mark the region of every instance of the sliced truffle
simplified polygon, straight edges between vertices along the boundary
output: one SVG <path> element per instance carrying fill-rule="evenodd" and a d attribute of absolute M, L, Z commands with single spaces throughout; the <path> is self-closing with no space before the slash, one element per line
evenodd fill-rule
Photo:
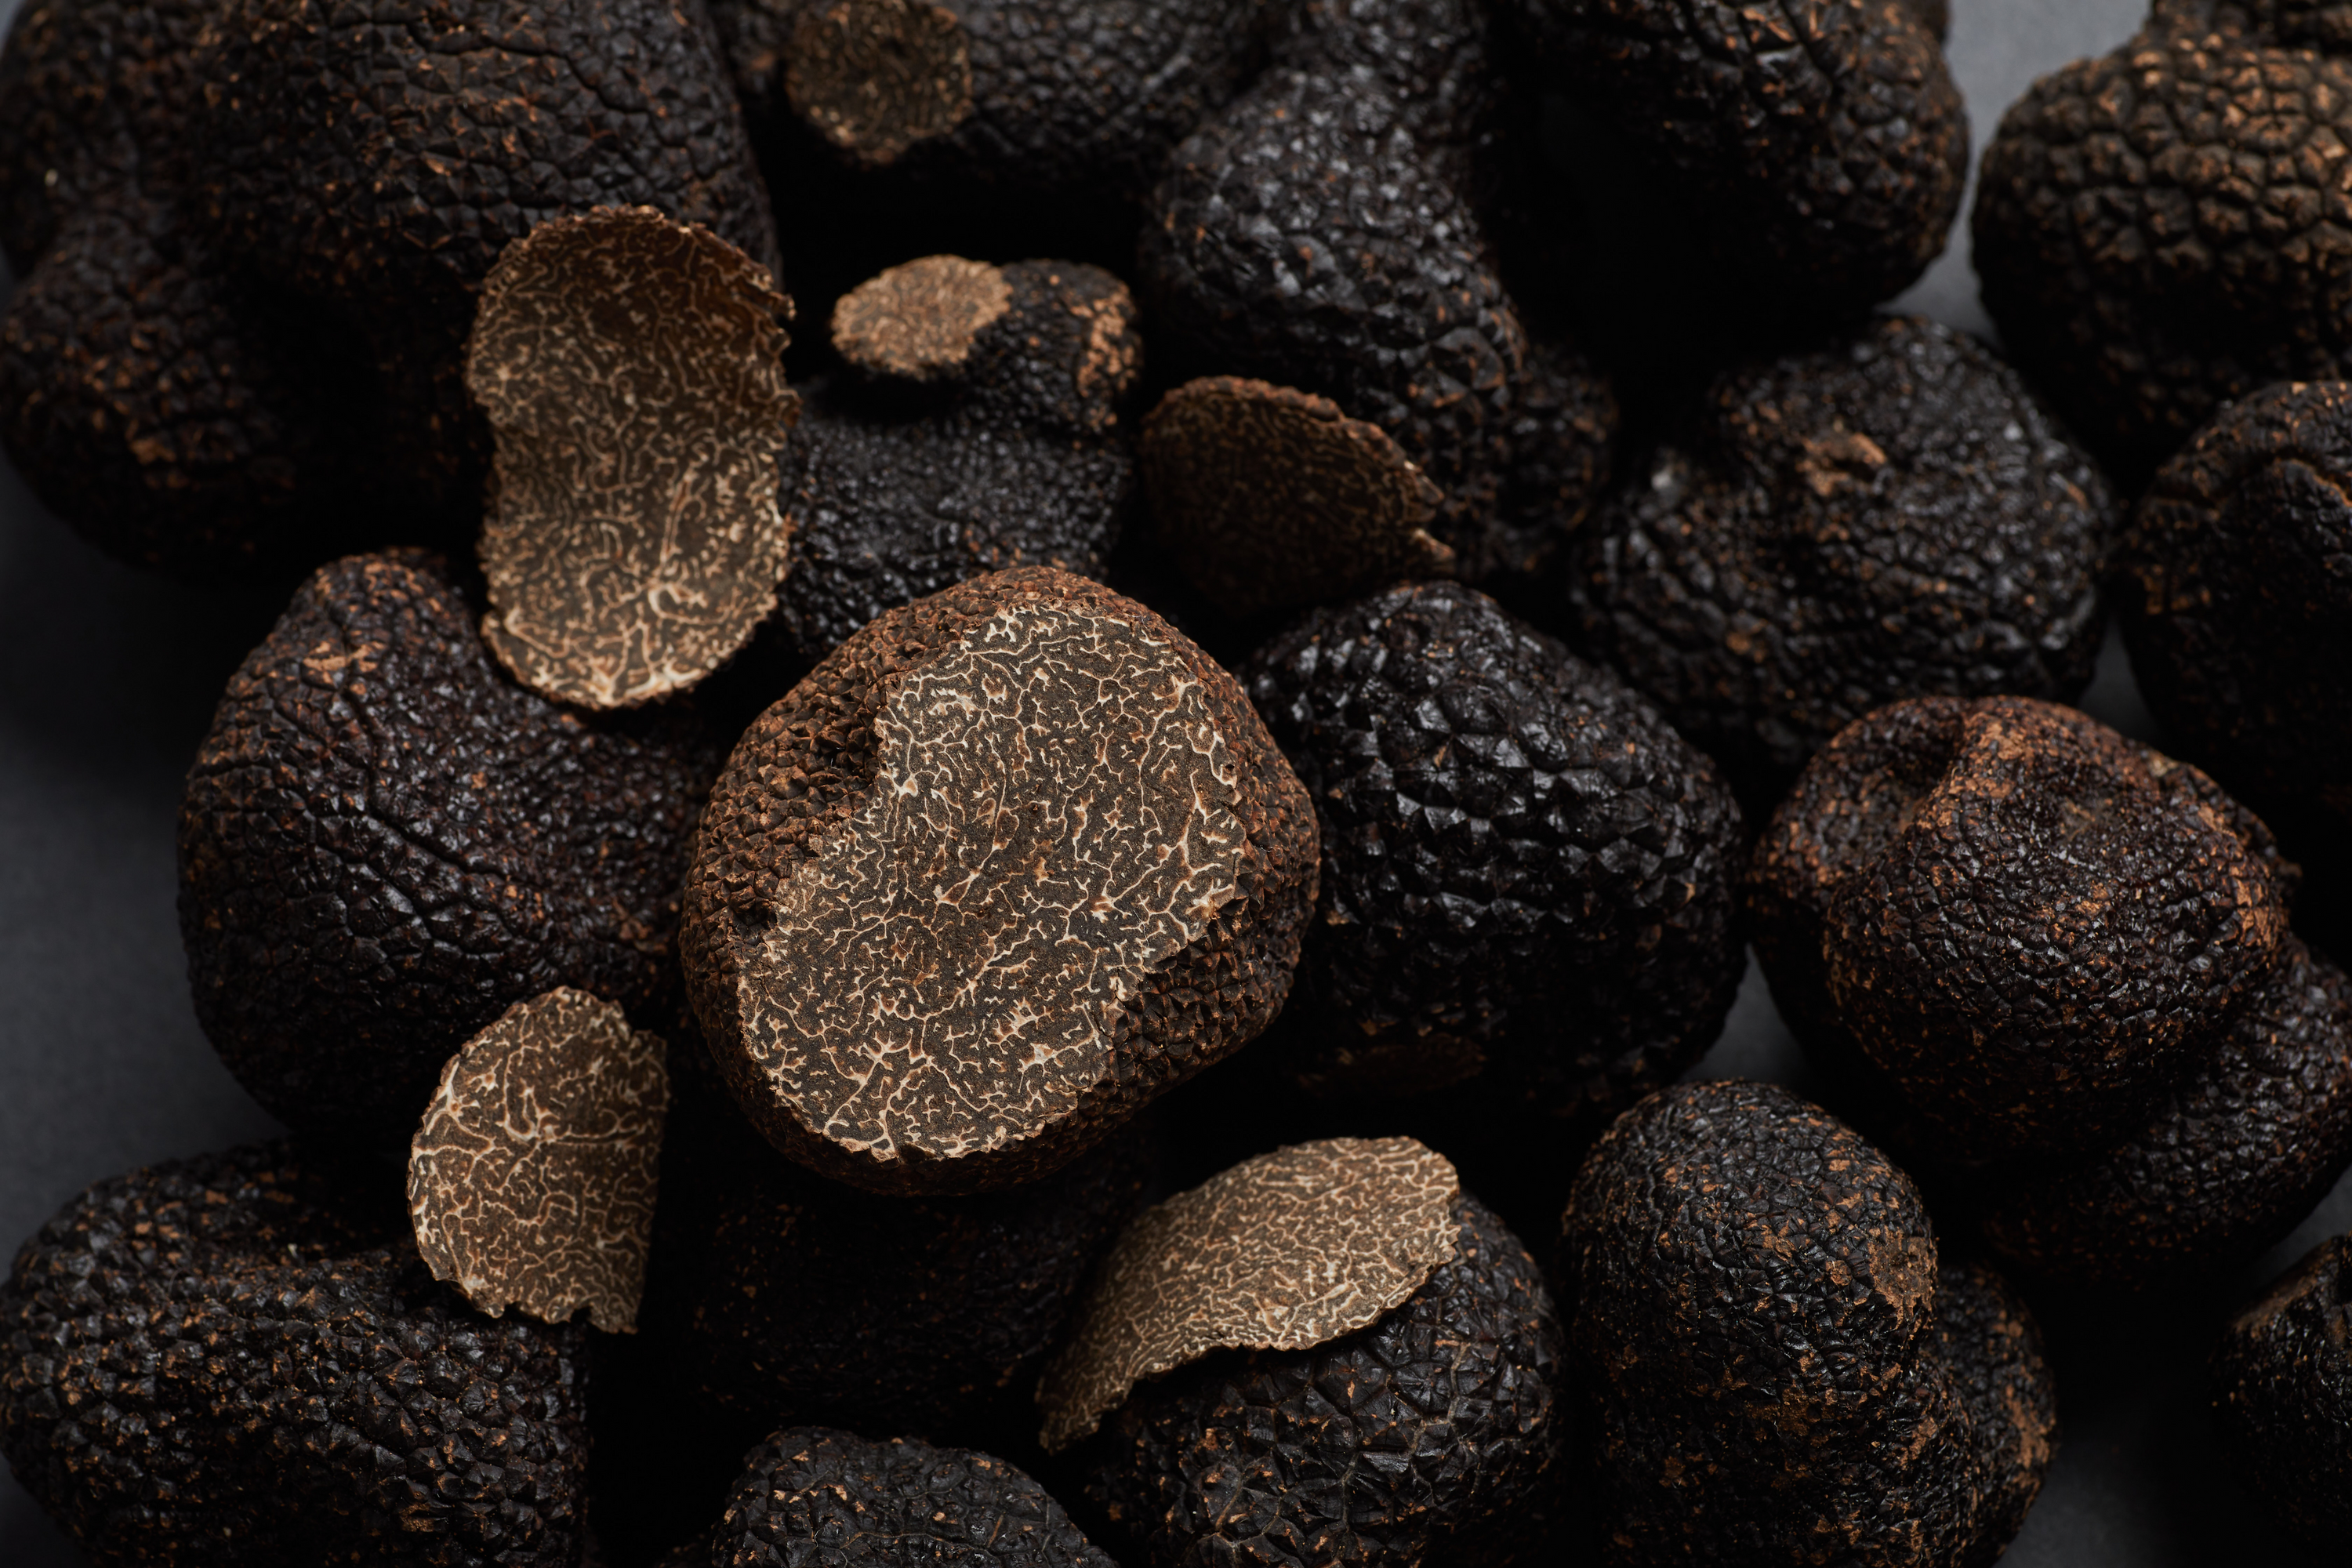
<path fill-rule="evenodd" d="M 2008 366 L 1976 341 L 1918 317 L 1885 318 L 1825 347 L 1721 374 L 1672 437 L 1577 535 L 1567 575 L 1566 599 L 1580 648 L 1621 670 L 1688 738 L 1722 763 L 1759 814 L 1781 796 L 1806 759 L 1847 724 L 1887 702 L 1912 696 L 2011 693 L 2070 701 L 2089 683 L 2105 623 L 2099 588 L 2115 520 L 2100 473 Z"/>
<path fill-rule="evenodd" d="M 783 500 L 793 531 L 793 568 L 780 589 L 782 610 L 771 635 L 796 675 L 877 616 L 981 574 L 1024 565 L 1048 565 L 1089 577 L 1103 574 L 1133 481 L 1119 410 L 1141 374 L 1141 339 L 1127 288 L 1100 268 L 1045 260 L 996 266 L 936 256 L 890 268 L 841 300 L 834 318 L 835 337 L 850 370 L 810 387 L 807 411 L 786 450 Z"/>
<path fill-rule="evenodd" d="M 1155 1564 L 1202 1565 L 1240 1561 L 1339 1562 L 1398 1568 L 1424 1561 L 1507 1562 L 1529 1508 L 1543 1497 L 1558 1451 L 1559 1329 L 1539 1270 L 1518 1240 L 1455 1182 L 1449 1163 L 1409 1140 L 1338 1140 L 1265 1154 L 1143 1215 L 1120 1240 L 1082 1313 L 1071 1344 L 1039 1388 L 1049 1446 L 1072 1441 L 1091 1423 L 1101 1397 L 1132 1383 L 1076 1456 L 1088 1472 L 1087 1494 Z M 1199 1315 L 1223 1321 L 1202 1333 Z"/>
<path fill-rule="evenodd" d="M 1602 1530 L 1616 1563 L 1884 1561 L 1972 1568 L 1997 1556 L 2030 1505 L 2054 1447 L 2054 1406 L 2032 1318 L 1996 1279 L 1981 1271 L 1942 1268 L 1929 1215 L 1911 1181 L 1850 1128 L 1777 1086 L 1721 1080 L 1665 1089 L 1619 1119 L 1580 1169 L 1567 1214 L 1562 1286 L 1577 1306 L 1568 1331 L 1571 1363 L 1593 1406 Z"/>
<path fill-rule="evenodd" d="M 609 205 L 645 205 L 707 227 L 768 265 L 777 253 L 766 199 L 716 45 L 698 10 L 650 0 L 593 0 L 545 12 L 404 0 L 358 12 L 282 7 L 243 0 L 179 0 L 134 12 L 87 0 L 23 9 L 0 58 L 0 240 L 22 282 L 0 331 L 0 439 L 38 495 L 112 553 L 189 575 L 278 575 L 389 539 L 462 542 L 470 532 L 489 455 L 488 433 L 469 414 L 460 369 L 476 295 L 499 250 L 545 217 Z"/>
<path fill-rule="evenodd" d="M 606 208 L 544 224 L 504 250 L 486 281 L 467 355 L 467 387 L 495 432 L 492 496 L 478 552 L 491 605 L 484 639 L 519 680 L 547 696 L 594 710 L 631 706 L 690 688 L 738 651 L 775 605 L 774 585 L 785 571 L 786 528 L 777 507 L 777 456 L 798 410 L 781 365 L 790 307 L 761 264 L 705 230 L 645 208 Z"/>
<path fill-rule="evenodd" d="M 695 1005 L 721 1071 L 755 1124 L 782 1150 L 826 1174 L 881 1192 L 971 1192 L 1040 1177 L 1101 1139 L 1153 1096 L 1237 1048 L 1265 1026 L 1286 996 L 1317 878 L 1311 806 L 1233 678 L 1143 606 L 1050 567 L 984 575 L 884 615 L 841 646 L 742 737 L 705 810 L 687 891 L 682 950 Z"/>
<path fill-rule="evenodd" d="M 1848 728 L 1815 758 L 1762 835 L 1746 888 L 1751 929 L 1776 1000 L 1800 1037 L 1841 1038 L 1878 1068 L 1957 1163 L 2018 1156 L 2065 1160 L 2124 1142 L 2149 1121 L 2168 1092 L 2200 1068 L 2266 983 L 2286 932 L 2286 869 L 2265 827 L 2202 774 L 2074 711 L 2023 698 L 1927 698 L 1891 705 Z"/>
<path fill-rule="evenodd" d="M 410 1148 L 407 1201 L 420 1254 L 435 1278 L 455 1283 L 473 1305 L 495 1317 L 512 1305 L 547 1322 L 566 1322 L 583 1308 L 596 1328 L 634 1332 L 652 1233 L 668 1089 L 661 1037 L 631 1028 L 623 1009 L 580 991 L 560 988 L 511 1008 L 452 1057 Z"/>
<path fill-rule="evenodd" d="M 2333 1237 L 2320 1244 L 2230 1324 L 2212 1366 L 2212 1405 L 2219 1450 L 2235 1477 L 2269 1520 L 2316 1547 L 2338 1553 L 2352 1544 L 2352 1237 Z"/>
<path fill-rule="evenodd" d="M 593 724 L 508 681 L 481 645 L 474 609 L 424 557 L 349 557 L 317 573 L 232 679 L 190 774 L 179 827 L 181 924 L 198 1018 L 231 1070 L 267 1109 L 290 1125 L 404 1150 L 452 1053 L 512 1005 L 566 984 L 644 1010 L 673 987 L 677 897 L 713 761 L 683 717 L 630 730 Z"/>
<path fill-rule="evenodd" d="M 1717 1035 L 1745 967 L 1732 890 L 1744 837 L 1739 811 L 1717 771 L 1626 687 L 1465 586 L 1412 584 L 1310 616 L 1263 649 L 1249 667 L 1251 696 L 1316 803 L 1324 859 L 1320 892 L 1302 958 L 1298 1030 L 1312 1037 L 1302 1069 L 1325 1089 L 1416 1094 L 1465 1079 L 1593 1131 L 1638 1097 L 1677 1078 Z"/>
<path fill-rule="evenodd" d="M 586 1329 L 485 1319 L 425 1271 L 396 1202 L 371 1203 L 368 1184 L 339 1185 L 312 1160 L 275 1143 L 157 1166 L 97 1184 L 67 1205 L 22 1251 L 0 1300 L 0 1446 L 16 1476 L 94 1563 L 303 1568 L 355 1562 L 429 1568 L 568 1568 L 581 1558 L 588 1440 L 583 1416 Z"/>

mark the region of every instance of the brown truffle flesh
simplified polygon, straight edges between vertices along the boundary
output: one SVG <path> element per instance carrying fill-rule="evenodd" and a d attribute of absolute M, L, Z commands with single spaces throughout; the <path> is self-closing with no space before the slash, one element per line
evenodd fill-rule
<path fill-rule="evenodd" d="M 706 811 L 687 894 L 684 954 L 696 1007 L 721 1070 L 755 1124 L 784 1152 L 826 1174 L 878 1191 L 962 1193 L 1036 1178 L 1099 1140 L 1154 1095 L 1247 1042 L 1281 1005 L 1316 880 L 1311 807 L 1232 678 L 1149 611 L 1089 582 L 1043 567 L 982 576 L 883 616 L 843 645 L 740 742 Z"/>
<path fill-rule="evenodd" d="M 640 1009 L 672 986 L 676 901 L 712 760 L 686 721 L 622 730 L 594 726 L 506 680 L 481 645 L 473 611 L 434 565 L 416 556 L 362 556 L 341 561 L 314 576 L 232 680 L 191 773 L 180 820 L 180 920 L 199 1021 L 241 1084 L 289 1125 L 404 1150 L 450 1055 L 510 1005 L 566 984 Z"/>
<path fill-rule="evenodd" d="M 2230 1324 L 2214 1356 L 2211 1374 L 2216 1447 L 2254 1504 L 2273 1522 L 2313 1545 L 2338 1554 L 2352 1543 L 2352 1238 L 2332 1237 L 2317 1246 Z"/>
<path fill-rule="evenodd" d="M 375 1206 L 309 1158 L 276 1143 L 153 1167 L 99 1184 L 74 1200 L 22 1251 L 0 1301 L 0 1445 L 15 1473 L 96 1564 L 297 1568 L 354 1561 L 404 1568 L 566 1568 L 579 1561 L 584 1534 L 586 1329 L 483 1319 L 421 1267 L 396 1202 Z"/>
<path fill-rule="evenodd" d="M 466 356 L 467 388 L 496 434 L 491 497 L 478 551 L 491 606 L 484 639 L 520 681 L 546 696 L 596 710 L 632 706 L 687 690 L 734 655 L 775 605 L 774 584 L 785 574 L 787 529 L 777 507 L 777 457 L 799 409 L 781 366 L 790 306 L 762 265 L 707 231 L 645 208 L 605 208 L 545 223 L 506 248 L 487 279 Z"/>

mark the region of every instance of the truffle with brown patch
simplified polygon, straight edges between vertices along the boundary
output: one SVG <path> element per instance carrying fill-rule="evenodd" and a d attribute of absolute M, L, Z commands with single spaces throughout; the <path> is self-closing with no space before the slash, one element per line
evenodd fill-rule
<path fill-rule="evenodd" d="M 2248 1495 L 2270 1520 L 2315 1548 L 2337 1554 L 2352 1544 L 2352 1238 L 2332 1237 L 2317 1246 L 2230 1324 L 2214 1356 L 2211 1371 L 2211 1405 L 2219 1451 Z"/>

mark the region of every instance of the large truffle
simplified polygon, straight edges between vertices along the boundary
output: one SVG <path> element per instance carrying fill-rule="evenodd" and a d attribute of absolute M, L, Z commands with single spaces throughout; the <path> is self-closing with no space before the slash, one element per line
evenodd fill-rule
<path fill-rule="evenodd" d="M 1758 813 L 1780 797 L 1806 759 L 1847 724 L 1890 700 L 1937 693 L 1969 697 L 2005 692 L 2070 701 L 2089 683 L 2104 625 L 2099 588 L 2114 520 L 2101 475 L 2009 367 L 1976 341 L 1918 317 L 1888 317 L 1819 349 L 1721 374 L 1673 433 L 1575 538 L 1565 595 L 1580 648 L 1619 668 L 1688 738 L 1722 763 Z"/>
<path fill-rule="evenodd" d="M 1036 1178 L 1097 1142 L 1151 1097 L 1235 1049 L 1265 1027 L 1286 996 L 1317 877 L 1311 806 L 1234 679 L 1142 605 L 1052 568 L 1026 567 L 978 578 L 884 615 L 841 646 L 742 737 L 705 810 L 687 891 L 683 952 L 695 1006 L 721 1071 L 753 1121 L 780 1149 L 824 1173 L 882 1192 L 971 1192 Z"/>
<path fill-rule="evenodd" d="M 593 724 L 509 682 L 487 654 L 467 600 L 421 556 L 349 557 L 317 573 L 233 679 L 190 773 L 179 826 L 182 931 L 199 1022 L 240 1082 L 287 1123 L 404 1149 L 452 1052 L 510 1005 L 566 984 L 641 1009 L 673 985 L 677 898 L 712 760 L 680 716 L 626 730 Z"/>
<path fill-rule="evenodd" d="M 22 280 L 0 331 L 0 440 L 43 500 L 114 554 L 188 574 L 280 574 L 393 537 L 461 542 L 476 513 L 488 443 L 466 404 L 460 360 L 477 290 L 502 247 L 547 216 L 608 205 L 642 205 L 703 225 L 771 267 L 777 254 L 765 195 L 702 9 L 646 0 L 599 0 L 543 11 L 466 0 L 333 11 L 248 0 L 170 0 L 155 7 L 64 0 L 19 10 L 0 61 L 0 241 Z"/>
<path fill-rule="evenodd" d="M 583 1419 L 585 1330 L 482 1318 L 423 1268 L 396 1201 L 375 1205 L 280 1143 L 165 1164 L 97 1184 L 64 1208 L 20 1254 L 0 1301 L 0 1442 L 16 1476 L 98 1564 L 289 1568 L 361 1562 L 422 1568 L 571 1568 L 582 1553 L 587 1436 Z"/>
<path fill-rule="evenodd" d="M 1419 1094 L 1465 1079 L 1591 1132 L 1638 1097 L 1675 1079 L 1718 1033 L 1745 967 L 1732 894 L 1743 841 L 1740 813 L 1717 771 L 1619 680 L 1516 620 L 1475 589 L 1442 583 L 1402 586 L 1346 606 L 1316 612 L 1262 650 L 1250 666 L 1250 693 L 1316 803 L 1324 859 L 1317 917 L 1308 929 L 1293 1031 L 1310 1035 L 1305 1074 L 1325 1089 Z"/>
<path fill-rule="evenodd" d="M 1622 1116 L 1579 1171 L 1566 1221 L 1563 1288 L 1576 1303 L 1568 1342 L 1592 1407 L 1605 1560 L 1617 1563 L 1887 1562 L 1972 1567 L 1996 1557 L 2024 1516 L 2054 1448 L 2055 1412 L 2037 1331 L 2022 1306 L 1988 1272 L 1942 1266 L 1929 1215 L 1911 1181 L 1850 1128 L 1777 1086 L 1720 1080 L 1666 1089 Z"/>
<path fill-rule="evenodd" d="M 2212 1403 L 2218 1451 L 2266 1517 L 2316 1547 L 2339 1554 L 2352 1541 L 2352 1238 L 2334 1237 L 2320 1244 L 2230 1324 L 2213 1360 Z"/>

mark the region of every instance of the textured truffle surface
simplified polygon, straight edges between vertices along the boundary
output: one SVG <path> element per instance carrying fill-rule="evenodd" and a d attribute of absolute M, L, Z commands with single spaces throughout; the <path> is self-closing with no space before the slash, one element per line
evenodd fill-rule
<path fill-rule="evenodd" d="M 511 1005 L 566 984 L 638 1007 L 672 984 L 677 893 L 711 761 L 678 731 L 600 729 L 506 680 L 482 646 L 466 600 L 423 558 L 362 555 L 321 569 L 233 679 L 191 772 L 179 827 L 181 924 L 198 1018 L 233 1073 L 274 1114 L 299 1129 L 331 1130 L 404 1149 L 450 1054 Z"/>
<path fill-rule="evenodd" d="M 1098 1140 L 1150 1098 L 1254 1037 L 1282 1005 L 1316 880 L 1312 816 L 1303 792 L 1231 677 L 1147 609 L 1085 580 L 1044 567 L 980 577 L 886 615 L 851 638 L 747 731 L 711 796 L 688 882 L 683 952 L 697 1009 L 720 1068 L 753 1121 L 781 1150 L 835 1177 L 882 1191 L 974 1191 L 1036 1177 Z"/>
<path fill-rule="evenodd" d="M 2320 1547 L 2339 1551 L 2352 1541 L 2352 1238 L 2334 1237 L 2321 1243 L 2229 1326 L 2214 1356 L 2212 1405 L 2218 1449 L 2248 1493 L 2270 1518 Z"/>
<path fill-rule="evenodd" d="M 1321 1026 L 1308 1072 L 1331 1087 L 1412 1092 L 1480 1074 L 1510 1096 L 1591 1128 L 1682 1072 L 1718 1033 L 1745 963 L 1732 928 L 1741 816 L 1717 771 L 1624 686 L 1462 585 L 1425 583 L 1313 614 L 1259 653 L 1250 668 L 1251 694 L 1315 800 L 1323 845 L 1323 884 L 1300 969 L 1304 1016 Z"/>
<path fill-rule="evenodd" d="M 407 1238 L 397 1203 L 371 1206 L 279 1143 L 157 1166 L 98 1184 L 69 1204 L 20 1253 L 0 1302 L 0 1440 L 16 1475 L 97 1563 L 268 1568 L 367 1563 L 435 1568 L 567 1568 L 579 1560 L 587 1444 L 582 1409 L 585 1330 L 485 1320 L 427 1275 Z"/>
<path fill-rule="evenodd" d="M 1759 812 L 1782 795 L 1805 760 L 1847 724 L 1893 700 L 1937 693 L 1969 697 L 2005 692 L 2069 701 L 2089 682 L 2105 624 L 2099 589 L 2115 521 L 2105 480 L 2011 369 L 1976 341 L 1919 317 L 1885 318 L 1819 349 L 1721 374 L 1674 433 L 1575 537 L 1565 592 L 1580 648 L 1622 671 L 1690 740 L 1717 758 Z"/>
<path fill-rule="evenodd" d="M 1236 1352 L 1211 1358 L 1138 1387 L 1083 1453 L 1090 1467 L 1087 1492 L 1156 1565 L 1341 1563 L 1391 1568 L 1419 1563 L 1500 1563 L 1513 1560 L 1512 1527 L 1542 1497 L 1560 1439 L 1559 1327 L 1539 1270 L 1523 1246 L 1474 1197 L 1456 1198 L 1457 1251 L 1404 1303 L 1365 1328 L 1307 1350 Z"/>

